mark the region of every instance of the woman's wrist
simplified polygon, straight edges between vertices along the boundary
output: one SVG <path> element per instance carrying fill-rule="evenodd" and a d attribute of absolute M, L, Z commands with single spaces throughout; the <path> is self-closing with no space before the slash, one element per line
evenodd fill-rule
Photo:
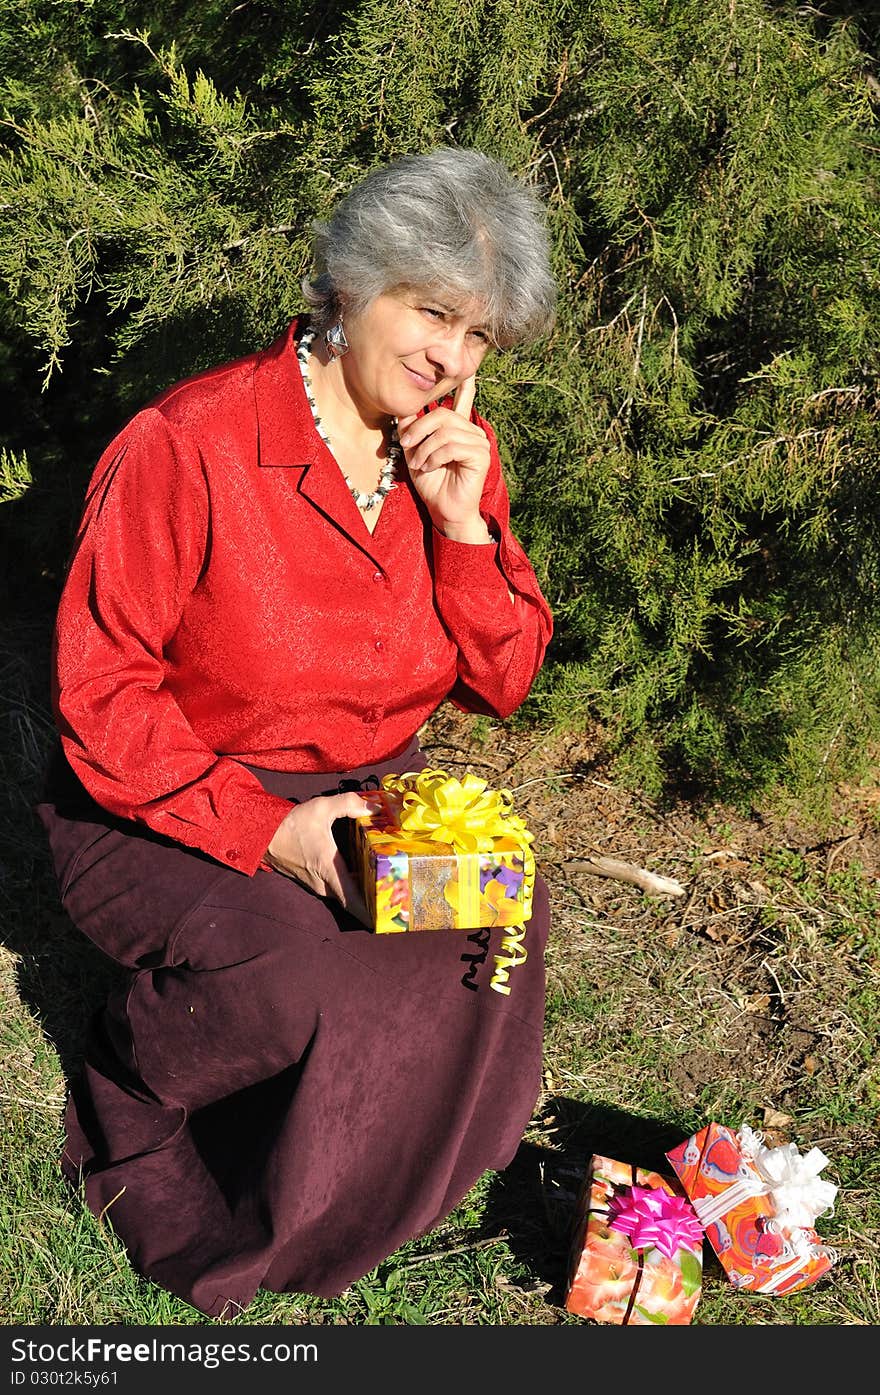
<path fill-rule="evenodd" d="M 261 869 L 269 871 L 277 871 L 281 870 L 277 859 L 273 854 L 272 848 L 279 838 L 288 822 L 289 815 L 298 805 L 299 801 L 290 801 L 290 806 L 281 823 L 277 826 L 259 865 Z"/>
<path fill-rule="evenodd" d="M 476 519 L 456 523 L 444 522 L 440 524 L 434 524 L 438 532 L 451 541 L 471 545 L 487 545 L 499 542 L 499 537 L 491 531 L 482 516 L 478 515 Z"/>

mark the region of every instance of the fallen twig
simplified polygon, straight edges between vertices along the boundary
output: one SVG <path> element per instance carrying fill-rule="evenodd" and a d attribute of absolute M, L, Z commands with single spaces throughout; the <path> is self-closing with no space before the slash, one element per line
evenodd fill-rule
<path fill-rule="evenodd" d="M 568 861 L 563 864 L 567 872 L 584 872 L 625 882 L 636 886 L 649 893 L 661 895 L 680 896 L 686 895 L 686 889 L 676 880 L 659 876 L 634 864 L 602 856 L 593 858 Z"/>

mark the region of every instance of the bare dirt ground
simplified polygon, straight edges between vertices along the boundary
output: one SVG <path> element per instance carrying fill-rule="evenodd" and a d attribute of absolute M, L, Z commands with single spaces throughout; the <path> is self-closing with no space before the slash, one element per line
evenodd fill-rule
<path fill-rule="evenodd" d="M 715 983 L 720 1001 L 721 1031 L 690 1042 L 672 1064 L 673 1081 L 683 1101 L 694 1100 L 726 1078 L 760 1081 L 766 1127 L 784 1129 L 784 1116 L 803 1099 L 802 1082 L 835 1054 L 835 1016 L 851 978 L 852 957 L 876 963 L 875 897 L 880 889 L 880 789 L 873 787 L 840 790 L 831 827 L 810 827 L 782 815 L 742 814 L 714 804 L 700 810 L 685 802 L 664 808 L 613 781 L 603 761 L 599 742 L 588 735 L 538 735 L 495 725 L 486 740 L 484 723 L 445 704 L 423 731 L 422 744 L 432 764 L 459 775 L 467 769 L 513 792 L 515 808 L 532 830 L 538 868 L 549 884 L 555 921 L 550 981 L 564 989 L 570 956 L 582 971 L 588 953 L 607 954 L 609 938 L 621 932 L 637 958 L 654 948 L 669 974 L 686 973 L 699 997 L 699 983 Z M 598 857 L 613 858 L 679 883 L 684 894 L 657 896 L 619 880 L 594 874 L 582 865 Z M 851 869 L 852 889 L 844 902 L 834 880 Z M 615 973 L 624 982 L 628 966 L 617 958 Z M 853 1044 L 845 1031 L 838 1048 L 848 1052 Z M 860 889 L 864 897 L 864 916 L 857 910 Z"/>

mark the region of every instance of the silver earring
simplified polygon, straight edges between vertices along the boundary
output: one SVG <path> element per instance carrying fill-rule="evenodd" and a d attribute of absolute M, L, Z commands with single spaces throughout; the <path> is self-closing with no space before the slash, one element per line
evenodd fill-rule
<path fill-rule="evenodd" d="M 339 358 L 349 351 L 349 345 L 345 335 L 341 318 L 325 331 L 324 340 L 328 354 L 333 358 Z"/>

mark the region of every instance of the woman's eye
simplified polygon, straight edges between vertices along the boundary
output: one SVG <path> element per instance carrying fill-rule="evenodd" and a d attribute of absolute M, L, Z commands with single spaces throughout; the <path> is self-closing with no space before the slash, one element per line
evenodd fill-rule
<path fill-rule="evenodd" d="M 442 320 L 444 316 L 444 312 L 434 307 L 424 306 L 421 309 L 423 313 L 434 318 Z"/>

